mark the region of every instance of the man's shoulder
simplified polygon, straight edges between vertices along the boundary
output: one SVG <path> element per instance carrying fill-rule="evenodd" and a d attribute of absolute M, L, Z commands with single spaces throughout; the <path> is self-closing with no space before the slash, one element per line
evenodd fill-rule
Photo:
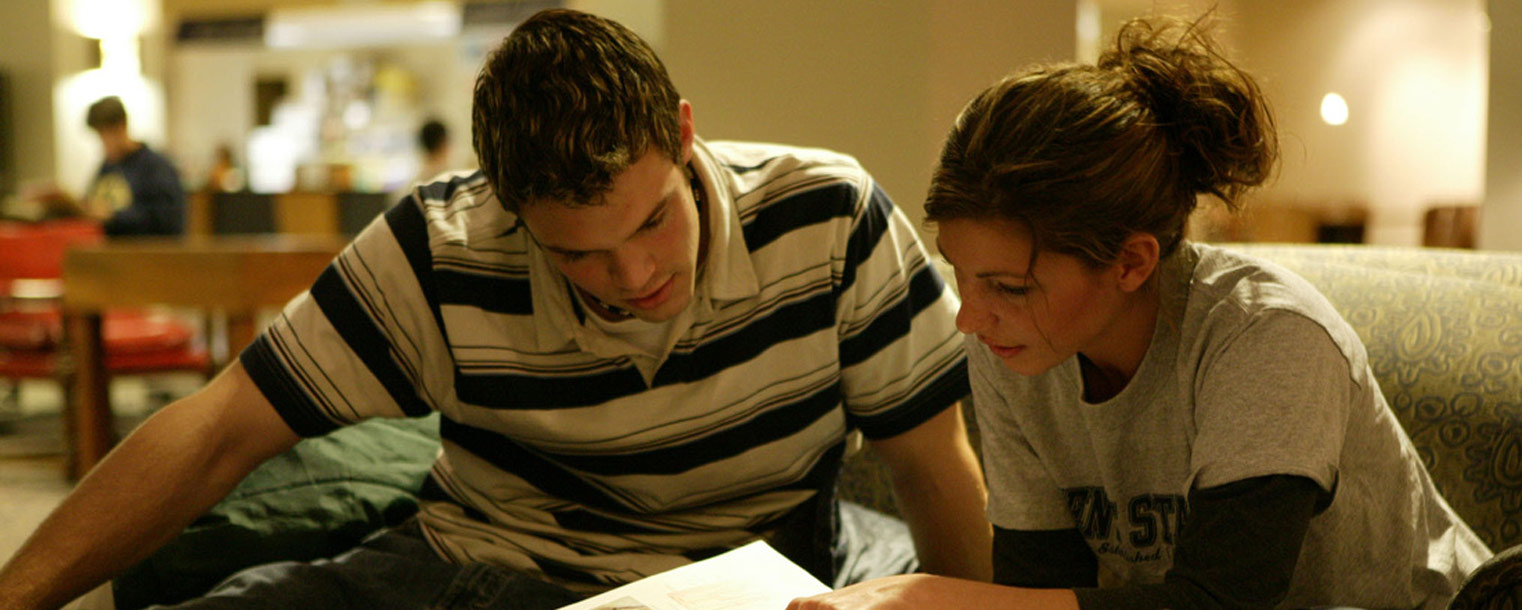
<path fill-rule="evenodd" d="M 428 242 L 433 249 L 483 248 L 490 249 L 504 245 L 503 239 L 511 241 L 517 234 L 517 217 L 502 206 L 480 170 L 443 173 L 428 182 L 418 183 L 409 191 L 401 205 L 415 206 L 417 214 L 412 217 L 423 224 L 429 237 Z"/>
<path fill-rule="evenodd" d="M 722 162 L 729 164 L 758 165 L 774 159 L 790 159 L 803 162 L 860 168 L 859 162 L 849 154 L 825 148 L 789 145 L 769 142 L 720 140 L 718 141 L 705 141 L 706 146 Z"/>
<path fill-rule="evenodd" d="M 759 176 L 768 178 L 795 173 L 807 173 L 819 175 L 835 174 L 843 177 L 866 178 L 867 172 L 853 156 L 829 149 L 760 142 L 718 141 L 705 143 L 715 159 L 726 171 L 744 177 L 754 177 Z"/>
<path fill-rule="evenodd" d="M 812 208 L 821 206 L 842 211 L 849 216 L 859 211 L 867 195 L 874 187 L 873 179 L 854 158 L 846 154 L 826 149 L 801 147 L 767 143 L 725 141 L 704 144 L 720 172 L 724 173 L 737 208 L 744 217 L 757 210 L 786 202 L 808 202 Z"/>
<path fill-rule="evenodd" d="M 126 169 L 132 168 L 128 171 L 136 171 L 147 168 L 166 168 L 174 171 L 174 165 L 169 159 L 146 143 L 139 143 L 137 148 L 114 164 L 108 162 L 102 165 L 114 168 Z"/>

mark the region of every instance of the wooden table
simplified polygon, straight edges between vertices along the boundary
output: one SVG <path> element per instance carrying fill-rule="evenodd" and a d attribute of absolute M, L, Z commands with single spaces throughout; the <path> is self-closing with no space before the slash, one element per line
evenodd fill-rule
<path fill-rule="evenodd" d="M 234 356 L 255 337 L 254 318 L 260 310 L 280 306 L 309 286 L 345 244 L 342 238 L 277 236 L 199 237 L 180 239 L 144 239 L 115 241 L 68 251 L 63 268 L 63 301 L 66 329 L 71 345 L 74 367 L 73 393 L 65 415 L 70 477 L 79 478 L 89 471 L 116 442 L 102 347 L 101 312 L 104 308 L 161 305 L 192 307 L 225 312 L 228 319 L 228 353 Z"/>

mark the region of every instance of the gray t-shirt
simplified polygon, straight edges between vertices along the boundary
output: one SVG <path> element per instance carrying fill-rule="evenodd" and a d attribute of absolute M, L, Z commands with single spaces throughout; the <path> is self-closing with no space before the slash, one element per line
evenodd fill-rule
<path fill-rule="evenodd" d="M 1274 264 L 1187 241 L 1160 269 L 1161 304 L 1153 339 L 1135 376 L 1119 394 L 1101 404 L 1087 403 L 1076 357 L 1038 376 L 1026 378 L 1007 369 L 975 337 L 966 342 L 990 493 L 988 514 L 995 526 L 1020 530 L 1079 529 L 1099 559 L 1101 587 L 1161 583 L 1172 562 L 1189 491 L 1267 475 L 1306 476 L 1334 495 L 1330 507 L 1312 519 L 1284 606 L 1349 605 L 1371 608 L 1443 608 L 1465 576 L 1491 553 L 1441 498 L 1376 384 L 1363 345 L 1352 329 L 1308 282 Z"/>

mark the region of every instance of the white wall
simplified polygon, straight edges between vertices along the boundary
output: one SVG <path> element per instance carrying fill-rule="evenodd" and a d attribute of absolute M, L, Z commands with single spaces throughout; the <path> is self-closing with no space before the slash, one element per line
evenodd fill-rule
<path fill-rule="evenodd" d="M 1487 156 L 1486 197 L 1482 212 L 1480 246 L 1487 249 L 1522 251 L 1522 196 L 1522 121 L 1522 46 L 1522 4 L 1515 0 L 1490 0 L 1488 4 L 1490 26 L 1489 113 Z"/>
<path fill-rule="evenodd" d="M 1009 71 L 1036 61 L 1071 59 L 1075 46 L 1075 0 L 1018 3 L 964 0 L 775 0 L 764 2 L 713 2 L 706 0 L 667 0 L 664 59 L 681 93 L 693 103 L 697 129 L 704 138 L 761 140 L 831 148 L 855 155 L 917 223 L 922 216 L 922 203 L 942 139 L 962 105 L 981 89 Z"/>
<path fill-rule="evenodd" d="M 5 42 L 0 45 L 0 69 L 9 77 L 10 118 L 16 186 L 30 181 L 54 179 L 54 163 L 52 89 L 53 85 L 51 12 L 49 3 L 30 1 L 0 2 L 0 23 L 4 23 Z"/>
<path fill-rule="evenodd" d="M 1487 48 L 1483 0 L 1278 0 L 1271 3 L 1240 0 L 1224 6 L 1235 27 L 1242 65 L 1258 76 L 1275 109 L 1282 135 L 1283 158 L 1279 180 L 1261 192 L 1263 201 L 1330 207 L 1367 204 L 1371 211 L 1366 241 L 1379 244 L 1420 245 L 1422 214 L 1428 205 L 1451 203 L 1479 204 L 1484 192 Z M 1344 126 L 1329 126 L 1319 119 L 1319 102 L 1328 91 L 1339 92 L 1348 102 L 1351 117 Z"/>

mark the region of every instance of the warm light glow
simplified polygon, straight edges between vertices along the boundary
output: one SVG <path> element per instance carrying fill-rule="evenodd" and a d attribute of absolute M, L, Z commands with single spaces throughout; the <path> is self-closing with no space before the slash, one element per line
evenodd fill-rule
<path fill-rule="evenodd" d="M 1076 59 L 1081 63 L 1095 63 L 1099 56 L 1102 43 L 1101 8 L 1097 0 L 1079 0 L 1077 7 L 1076 31 L 1077 35 L 1077 48 Z"/>
<path fill-rule="evenodd" d="M 135 37 L 143 33 L 149 23 L 149 8 L 144 0 L 73 0 L 69 6 L 71 19 L 74 29 L 85 37 L 103 40 L 126 37 Z"/>
<path fill-rule="evenodd" d="M 1330 125 L 1336 126 L 1343 125 L 1348 119 L 1349 113 L 1349 109 L 1347 104 L 1343 97 L 1336 93 L 1327 93 L 1322 100 L 1320 108 L 1320 113 L 1323 121 Z"/>
<path fill-rule="evenodd" d="M 139 43 L 136 36 L 120 36 L 100 39 L 101 70 L 122 77 L 134 77 L 142 74 Z"/>

